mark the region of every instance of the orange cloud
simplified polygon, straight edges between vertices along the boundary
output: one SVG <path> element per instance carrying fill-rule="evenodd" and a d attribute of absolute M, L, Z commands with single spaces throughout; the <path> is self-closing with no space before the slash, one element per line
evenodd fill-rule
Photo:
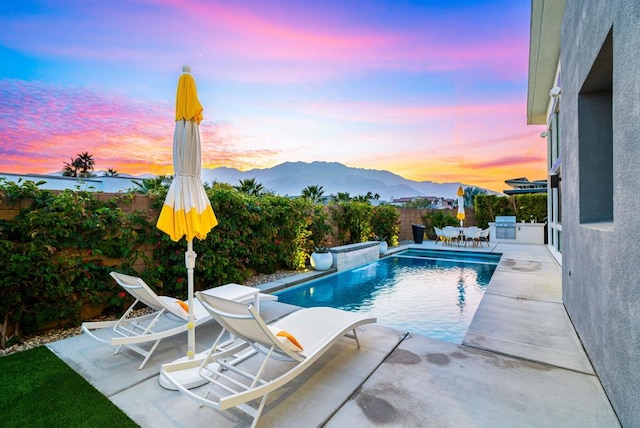
<path fill-rule="evenodd" d="M 65 88 L 52 85 L 14 80 L 1 80 L 0 90 L 5 96 L 0 106 L 0 116 L 6 119 L 0 124 L 0 171 L 19 173 L 48 173 L 62 170 L 64 164 L 81 152 L 88 152 L 93 155 L 97 169 L 113 168 L 123 173 L 136 174 L 147 173 L 172 174 L 173 106 L 167 103 L 158 105 L 107 95 L 81 88 Z M 216 124 L 205 120 L 201 127 L 203 166 L 208 167 L 225 165 L 230 166 L 250 165 L 253 160 L 271 156 L 279 151 L 275 149 L 235 150 L 232 137 L 233 129 L 227 124 L 223 125 L 219 134 Z"/>

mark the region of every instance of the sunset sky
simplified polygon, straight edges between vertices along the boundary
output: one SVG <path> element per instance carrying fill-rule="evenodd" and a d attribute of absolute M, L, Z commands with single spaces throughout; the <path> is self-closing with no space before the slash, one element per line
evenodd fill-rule
<path fill-rule="evenodd" d="M 266 168 L 288 161 L 336 161 L 352 167 L 388 170 L 411 180 L 457 181 L 502 192 L 507 179 L 525 176 L 531 179 L 545 178 L 546 141 L 539 137 L 544 128 L 526 125 L 526 103 L 530 2 L 509 0 L 429 1 L 374 0 L 246 1 L 173 0 L 27 0 L 0 2 L 0 172 L 45 174 L 57 171 L 80 152 L 91 153 L 99 170 L 111 168 L 126 174 L 172 174 L 173 114 L 177 81 L 183 64 L 190 64 L 205 111 L 201 127 L 203 167 Z"/>

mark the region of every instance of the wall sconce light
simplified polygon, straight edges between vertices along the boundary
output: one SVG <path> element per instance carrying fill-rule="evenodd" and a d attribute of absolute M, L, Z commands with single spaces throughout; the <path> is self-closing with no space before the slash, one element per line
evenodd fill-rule
<path fill-rule="evenodd" d="M 551 89 L 549 95 L 553 98 L 557 98 L 560 94 L 561 92 L 561 88 L 557 86 L 556 86 Z"/>
<path fill-rule="evenodd" d="M 548 136 L 548 132 L 547 131 L 543 131 L 540 135 L 541 138 L 546 138 Z"/>

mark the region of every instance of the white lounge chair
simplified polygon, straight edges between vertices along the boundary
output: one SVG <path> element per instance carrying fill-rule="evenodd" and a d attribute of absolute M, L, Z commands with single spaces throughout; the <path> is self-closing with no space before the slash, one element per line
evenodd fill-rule
<path fill-rule="evenodd" d="M 109 273 L 120 286 L 136 299 L 119 320 L 109 321 L 88 322 L 82 323 L 82 330 L 96 340 L 118 347 L 113 354 L 118 354 L 124 346 L 144 357 L 138 369 L 143 369 L 162 339 L 178 335 L 188 330 L 188 306 L 181 300 L 173 297 L 157 295 L 141 278 L 116 272 Z M 194 327 L 198 326 L 212 320 L 211 316 L 198 300 L 194 300 L 193 308 L 195 320 Z M 247 298 L 241 297 L 239 301 L 253 301 L 257 305 L 258 299 L 275 301 L 278 297 L 260 293 L 256 290 L 250 295 L 244 293 Z M 234 284 L 228 286 L 216 287 L 206 292 L 233 290 L 229 295 L 240 295 L 237 289 L 247 288 Z M 152 312 L 139 316 L 131 316 L 132 312 L 139 303 L 148 307 Z M 112 329 L 113 333 L 107 339 L 105 335 L 97 335 L 96 330 Z M 140 345 L 149 345 L 145 349 Z"/>
<path fill-rule="evenodd" d="M 209 296 L 199 292 L 195 294 L 206 309 L 224 328 L 205 357 L 198 359 L 161 365 L 161 374 L 180 391 L 199 403 L 220 410 L 224 410 L 235 407 L 253 417 L 252 428 L 256 425 L 267 400 L 268 394 L 294 379 L 344 336 L 353 338 L 359 348 L 356 327 L 369 323 L 375 323 L 377 319 L 360 314 L 324 307 L 305 308 L 296 311 L 268 326 L 253 306 Z M 209 390 L 205 396 L 194 393 L 180 384 L 180 371 L 198 369 L 201 376 L 210 382 Z M 272 359 L 292 361 L 293 365 L 285 372 L 271 379 L 263 378 L 267 364 Z M 254 366 L 253 364 L 236 364 L 245 357 L 232 358 L 251 346 L 259 353 L 254 358 L 262 358 L 258 368 L 253 372 L 245 371 L 245 365 Z M 240 340 L 232 344 L 221 345 L 227 331 Z M 247 403 L 260 398 L 257 408 Z M 209 398 L 210 393 L 216 397 Z"/>
<path fill-rule="evenodd" d="M 162 339 L 173 336 L 187 331 L 188 324 L 188 306 L 181 300 L 173 297 L 157 295 L 141 278 L 114 272 L 110 274 L 119 285 L 136 299 L 119 320 L 109 321 L 88 322 L 82 323 L 82 330 L 96 340 L 118 347 L 114 354 L 120 353 L 121 347 L 125 346 L 144 357 L 139 369 L 143 368 Z M 194 300 L 195 327 L 213 319 L 198 301 Z M 133 317 L 130 315 L 139 302 L 151 309 L 151 313 Z M 110 329 L 116 334 L 106 339 L 95 334 L 95 330 Z M 150 348 L 146 349 L 140 346 L 142 344 L 151 344 Z"/>

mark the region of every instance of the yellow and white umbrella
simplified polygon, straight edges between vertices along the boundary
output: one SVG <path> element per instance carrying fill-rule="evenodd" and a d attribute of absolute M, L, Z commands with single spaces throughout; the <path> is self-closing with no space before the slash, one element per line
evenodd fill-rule
<path fill-rule="evenodd" d="M 189 316 L 188 317 L 188 343 L 187 356 L 192 359 L 195 354 L 195 335 L 193 306 L 194 288 L 193 276 L 197 254 L 193 250 L 193 238 L 205 239 L 209 231 L 218 224 L 201 180 L 201 147 L 199 129 L 203 109 L 198 99 L 195 82 L 188 66 L 183 66 L 177 89 L 175 125 L 173 148 L 174 177 L 156 225 L 158 229 L 168 234 L 172 240 L 177 242 L 184 236 L 188 242 L 185 257 L 187 271 Z"/>
<path fill-rule="evenodd" d="M 463 223 L 465 218 L 464 201 L 464 192 L 461 186 L 459 186 L 459 188 L 457 192 L 458 198 L 458 208 L 457 217 L 460 221 L 460 227 L 463 227 Z"/>

